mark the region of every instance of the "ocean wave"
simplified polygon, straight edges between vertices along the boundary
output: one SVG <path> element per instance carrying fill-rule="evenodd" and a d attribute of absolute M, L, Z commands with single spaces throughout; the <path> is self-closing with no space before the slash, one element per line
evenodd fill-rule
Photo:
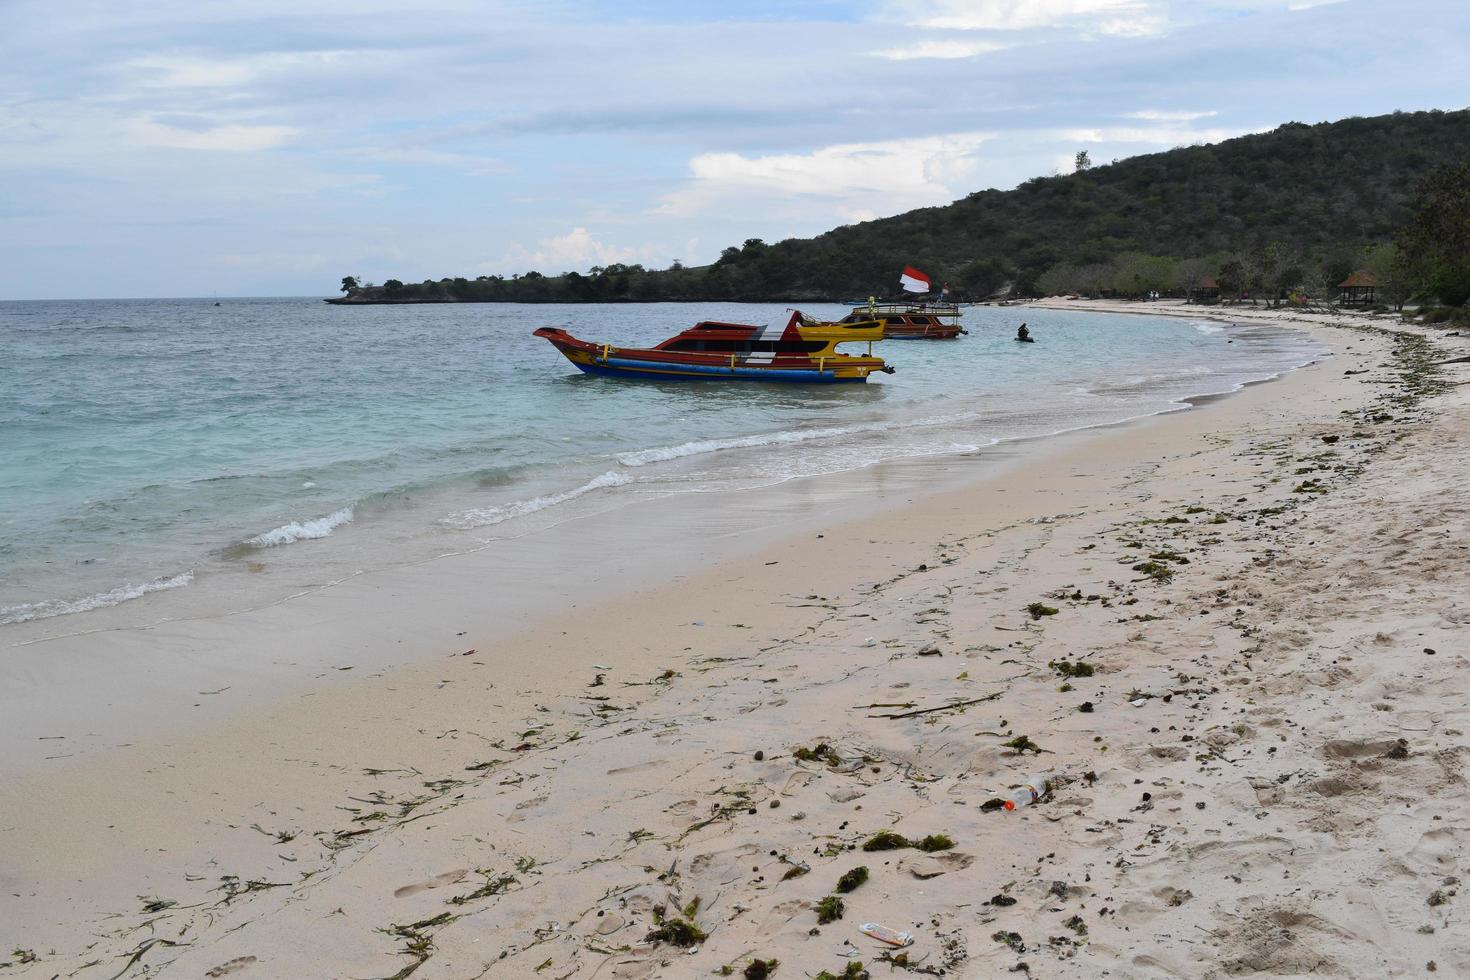
<path fill-rule="evenodd" d="M 790 430 L 744 436 L 698 440 L 618 454 L 616 458 L 623 465 L 633 467 L 725 450 L 800 443 L 815 440 L 858 434 L 945 424 L 973 419 L 974 414 L 924 417 L 905 421 L 890 420 L 881 422 L 861 423 L 848 426 Z"/>
<path fill-rule="evenodd" d="M 472 509 L 443 519 L 442 524 L 459 529 L 469 529 L 493 525 L 524 516 L 570 501 L 593 491 L 627 484 L 631 482 L 629 478 L 614 471 L 608 471 L 580 486 L 560 493 L 545 495 L 494 507 Z"/>
<path fill-rule="evenodd" d="M 114 606 L 150 593 L 182 587 L 192 583 L 194 575 L 192 570 L 179 575 L 158 579 L 138 585 L 129 584 L 104 592 L 76 599 L 21 604 L 0 609 L 0 625 L 8 625 Z"/>
<path fill-rule="evenodd" d="M 1226 329 L 1218 324 L 1201 321 L 1196 321 L 1191 324 L 1198 332 L 1208 335 L 1222 333 Z"/>
<path fill-rule="evenodd" d="M 319 539 L 327 537 L 337 528 L 352 521 L 354 516 L 353 507 L 346 507 L 325 516 L 302 522 L 292 522 L 246 540 L 245 545 L 263 548 L 290 544 L 298 541 Z"/>

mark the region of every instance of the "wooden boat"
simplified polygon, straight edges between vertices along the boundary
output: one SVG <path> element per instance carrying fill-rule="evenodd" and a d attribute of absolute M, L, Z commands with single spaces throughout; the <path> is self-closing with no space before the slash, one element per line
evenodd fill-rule
<path fill-rule="evenodd" d="M 957 324 L 961 314 L 957 305 L 916 303 L 882 304 L 855 304 L 850 314 L 840 322 L 846 323 L 877 319 L 884 324 L 886 339 L 954 339 L 968 333 Z"/>
<path fill-rule="evenodd" d="M 650 380 L 708 380 L 813 383 L 865 382 L 872 372 L 894 373 L 894 369 L 871 352 L 872 342 L 884 339 L 884 327 L 874 319 L 845 320 L 841 323 L 813 321 L 795 310 L 786 325 L 780 328 L 710 321 L 701 322 L 652 348 L 626 348 L 580 340 L 557 327 L 542 327 L 533 334 L 549 341 L 580 370 L 589 374 Z M 868 342 L 867 355 L 851 355 L 836 351 L 838 344 Z"/>

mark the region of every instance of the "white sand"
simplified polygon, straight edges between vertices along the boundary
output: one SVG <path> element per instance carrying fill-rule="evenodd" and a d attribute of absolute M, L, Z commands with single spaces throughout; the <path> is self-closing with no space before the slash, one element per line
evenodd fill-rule
<path fill-rule="evenodd" d="M 841 971 L 853 958 L 888 976 L 858 924 L 873 920 L 914 934 L 908 965 L 952 977 L 1002 976 L 1024 960 L 1032 977 L 1384 976 L 1470 973 L 1470 933 L 1457 923 L 1458 884 L 1470 822 L 1460 759 L 1466 743 L 1470 404 L 1464 389 L 1422 385 L 1419 348 L 1385 334 L 1314 327 L 1338 355 L 1323 364 L 1184 413 L 1048 441 L 1017 466 L 855 521 L 814 528 L 666 584 L 592 603 L 487 642 L 453 636 L 446 617 L 472 614 L 474 593 L 430 600 L 405 582 L 370 599 L 402 622 L 388 642 L 416 642 L 422 662 L 368 676 L 333 671 L 291 698 L 116 747 L 31 765 L 0 783 L 0 964 L 0 976 L 407 977 L 591 977 L 698 977 L 774 956 L 782 978 Z M 660 906 L 669 917 L 697 899 L 698 948 L 645 942 Z M 1034 772 L 1049 774 L 1056 790 L 1036 807 L 1011 814 L 980 809 Z M 944 833 L 956 846 L 940 852 L 852 850 L 886 827 L 914 839 Z M 815 906 L 856 865 L 871 871 L 837 921 L 818 927 Z M 1085 661 L 1096 673 L 1065 681 L 1049 663 Z M 273 643 L 269 618 L 236 642 Z M 1441 381 L 1470 380 L 1470 365 L 1442 368 Z M 1160 581 L 1133 567 L 1150 561 L 1174 573 Z M 833 750 L 810 762 L 791 754 L 824 743 Z M 1024 734 L 1040 755 L 1004 746 Z M 1033 601 L 1058 611 L 1032 618 Z"/>

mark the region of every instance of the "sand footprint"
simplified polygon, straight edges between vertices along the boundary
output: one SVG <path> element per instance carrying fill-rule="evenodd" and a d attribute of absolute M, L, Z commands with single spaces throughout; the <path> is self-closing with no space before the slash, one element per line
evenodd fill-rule
<path fill-rule="evenodd" d="M 395 898 L 407 897 L 425 891 L 457 883 L 463 880 L 469 873 L 467 869 L 459 869 L 438 875 L 425 881 L 400 887 L 393 892 Z"/>

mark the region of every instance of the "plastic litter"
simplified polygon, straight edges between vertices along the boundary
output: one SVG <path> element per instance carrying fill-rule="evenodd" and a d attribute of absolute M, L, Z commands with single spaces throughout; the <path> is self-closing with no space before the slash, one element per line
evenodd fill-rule
<path fill-rule="evenodd" d="M 1033 775 L 1003 804 L 1007 812 L 1028 806 L 1038 801 L 1047 794 L 1048 786 L 1047 781 L 1044 775 Z"/>
<path fill-rule="evenodd" d="M 914 939 L 911 933 L 898 931 L 882 925 L 870 922 L 860 924 L 858 928 L 861 933 L 873 939 L 895 948 L 903 948 L 913 944 Z"/>
<path fill-rule="evenodd" d="M 872 637 L 867 637 L 864 643 L 864 647 L 872 647 L 876 646 L 876 640 Z"/>

